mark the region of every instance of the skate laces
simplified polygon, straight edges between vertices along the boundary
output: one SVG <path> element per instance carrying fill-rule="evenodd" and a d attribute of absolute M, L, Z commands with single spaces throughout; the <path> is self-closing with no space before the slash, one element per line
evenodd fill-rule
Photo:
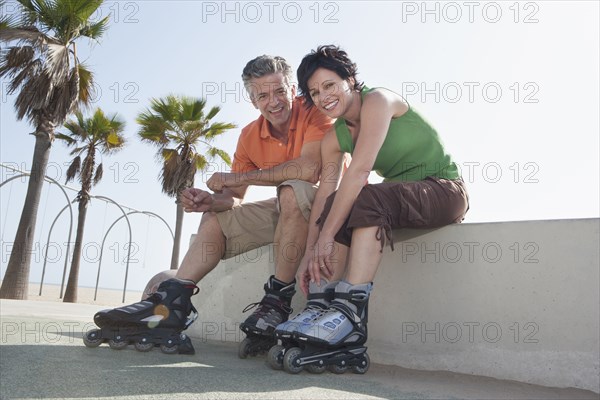
<path fill-rule="evenodd" d="M 149 301 L 155 304 L 159 304 L 162 302 L 163 298 L 163 297 L 160 293 L 156 292 L 152 293 L 145 301 Z"/>
<path fill-rule="evenodd" d="M 320 305 L 312 304 L 307 304 L 307 305 L 304 310 L 299 313 L 291 319 L 294 320 L 298 319 L 301 317 L 305 318 L 307 317 L 306 313 L 310 313 L 309 317 L 310 315 L 311 320 L 319 316 L 320 316 L 322 310 L 323 310 L 324 306 Z"/>
<path fill-rule="evenodd" d="M 288 314 L 292 314 L 293 310 L 292 308 L 283 302 L 265 297 L 260 302 L 252 303 L 245 307 L 242 312 L 244 313 L 254 308 L 258 309 L 253 313 L 257 316 L 261 317 L 266 315 L 274 308 L 275 308 Z"/>

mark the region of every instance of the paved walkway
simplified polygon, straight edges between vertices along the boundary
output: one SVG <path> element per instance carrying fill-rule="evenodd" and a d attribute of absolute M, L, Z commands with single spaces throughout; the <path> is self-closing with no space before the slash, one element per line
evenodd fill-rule
<path fill-rule="evenodd" d="M 443 372 L 416 371 L 374 364 L 366 375 L 347 374 L 338 376 L 327 372 L 321 375 L 314 375 L 304 372 L 298 375 L 290 375 L 282 371 L 273 371 L 266 365 L 264 356 L 241 360 L 237 358 L 237 344 L 193 339 L 196 351 L 195 356 L 166 355 L 155 349 L 148 353 L 136 352 L 132 346 L 122 351 L 111 350 L 106 344 L 94 349 L 85 348 L 81 340 L 82 332 L 92 328 L 92 315 L 102 307 L 82 304 L 66 304 L 54 302 L 0 300 L 0 399 L 41 398 L 164 399 L 459 399 L 599 399 L 598 394 L 583 390 L 550 388 L 509 381 Z"/>

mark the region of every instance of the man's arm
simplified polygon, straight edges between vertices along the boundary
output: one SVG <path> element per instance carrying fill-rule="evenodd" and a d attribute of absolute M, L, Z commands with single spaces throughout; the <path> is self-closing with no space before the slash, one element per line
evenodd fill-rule
<path fill-rule="evenodd" d="M 320 141 L 315 141 L 304 144 L 299 157 L 270 168 L 254 170 L 246 172 L 230 173 L 214 173 L 207 183 L 207 186 L 214 191 L 219 191 L 225 188 L 233 189 L 239 187 L 251 185 L 266 186 L 276 186 L 287 180 L 296 179 L 307 181 L 313 183 L 318 182 L 321 170 Z"/>
<path fill-rule="evenodd" d="M 211 193 L 200 189 L 190 188 L 183 191 L 180 198 L 185 212 L 219 212 L 231 209 L 242 202 L 248 186 L 240 186 L 233 188 L 224 188 L 222 192 L 216 193 Z"/>
<path fill-rule="evenodd" d="M 304 144 L 301 151 L 300 157 L 285 162 L 271 168 L 251 171 L 241 174 L 242 183 L 248 185 L 276 186 L 285 181 L 293 179 L 297 179 L 313 183 L 318 183 L 321 168 L 320 141 L 315 141 Z"/>

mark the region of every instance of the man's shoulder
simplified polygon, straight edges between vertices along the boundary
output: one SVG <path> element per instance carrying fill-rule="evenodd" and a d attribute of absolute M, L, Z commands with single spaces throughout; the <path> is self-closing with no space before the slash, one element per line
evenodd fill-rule
<path fill-rule="evenodd" d="M 249 123 L 243 128 L 242 127 L 241 133 L 239 139 L 241 141 L 246 140 L 250 137 L 255 136 L 260 134 L 262 127 L 264 118 L 261 114 L 261 116 L 255 120 Z"/>

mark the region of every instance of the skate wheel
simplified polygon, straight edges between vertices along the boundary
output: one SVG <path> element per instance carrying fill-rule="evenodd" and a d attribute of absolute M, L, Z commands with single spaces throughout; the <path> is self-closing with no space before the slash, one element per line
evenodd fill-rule
<path fill-rule="evenodd" d="M 121 339 L 123 338 L 118 337 L 115 339 L 109 339 L 108 343 L 110 348 L 116 350 L 121 350 L 128 346 L 128 341 L 124 340 Z"/>
<path fill-rule="evenodd" d="M 154 346 L 154 343 L 153 343 L 146 338 L 142 338 L 139 342 L 134 343 L 134 346 L 137 351 L 143 352 L 147 352 L 152 350 Z"/>
<path fill-rule="evenodd" d="M 238 348 L 238 357 L 241 359 L 246 359 L 250 351 L 250 347 L 252 342 L 247 336 L 240 344 Z"/>
<path fill-rule="evenodd" d="M 368 354 L 364 353 L 363 355 L 360 364 L 362 365 L 354 366 L 352 368 L 353 372 L 357 374 L 365 374 L 368 370 L 370 366 L 370 358 Z"/>
<path fill-rule="evenodd" d="M 347 371 L 348 367 L 346 365 L 342 365 L 332 364 L 328 366 L 329 371 L 335 374 L 343 374 Z"/>
<path fill-rule="evenodd" d="M 94 348 L 99 346 L 104 341 L 100 333 L 102 332 L 98 329 L 94 329 L 89 331 L 83 335 L 83 341 L 86 347 Z"/>
<path fill-rule="evenodd" d="M 283 369 L 283 360 L 285 349 L 285 347 L 281 345 L 273 345 L 270 349 L 267 355 L 267 360 L 270 367 L 275 370 L 279 370 Z"/>
<path fill-rule="evenodd" d="M 311 364 L 306 366 L 306 370 L 310 373 L 315 374 L 319 374 L 323 373 L 326 369 L 327 368 L 325 365 Z"/>
<path fill-rule="evenodd" d="M 286 372 L 293 374 L 298 374 L 303 370 L 303 366 L 299 364 L 300 360 L 300 355 L 302 352 L 301 348 L 294 347 L 287 350 L 283 358 L 283 367 Z"/>
<path fill-rule="evenodd" d="M 161 352 L 165 353 L 166 354 L 174 354 L 178 353 L 179 346 L 176 344 L 170 346 L 164 345 L 166 344 L 161 344 L 160 347 Z"/>

